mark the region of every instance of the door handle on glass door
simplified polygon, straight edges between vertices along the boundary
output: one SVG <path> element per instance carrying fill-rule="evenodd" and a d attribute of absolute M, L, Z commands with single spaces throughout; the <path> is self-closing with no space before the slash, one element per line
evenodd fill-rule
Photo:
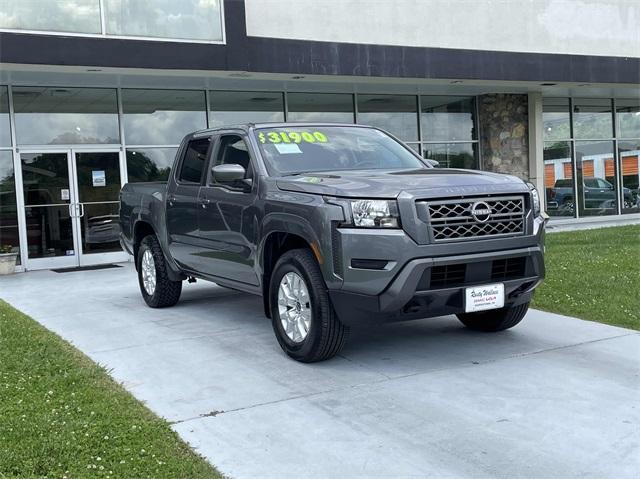
<path fill-rule="evenodd" d="M 84 217 L 84 205 L 83 203 L 79 203 L 77 204 L 79 211 L 79 216 L 77 217 L 81 218 Z"/>

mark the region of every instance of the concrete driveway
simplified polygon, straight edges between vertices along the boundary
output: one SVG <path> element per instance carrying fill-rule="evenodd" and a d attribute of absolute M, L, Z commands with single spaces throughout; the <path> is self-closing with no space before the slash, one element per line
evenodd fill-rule
<path fill-rule="evenodd" d="M 141 299 L 132 265 L 118 268 L 74 273 L 34 272 L 0 278 L 0 296 L 79 348 L 94 360 L 112 370 L 113 376 L 152 410 L 171 421 L 175 430 L 224 473 L 236 478 L 367 477 L 595 477 L 639 477 L 640 471 L 640 335 L 636 332 L 532 310 L 517 328 L 496 335 L 468 332 L 453 316 L 386 326 L 369 331 L 356 330 L 340 358 L 307 366 L 288 359 L 278 347 L 269 323 L 262 315 L 261 299 L 202 282 L 186 286 L 178 306 L 158 311 L 146 307 Z"/>

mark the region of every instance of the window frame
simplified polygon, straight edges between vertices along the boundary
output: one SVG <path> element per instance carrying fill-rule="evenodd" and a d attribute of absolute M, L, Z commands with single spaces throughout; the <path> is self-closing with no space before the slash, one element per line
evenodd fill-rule
<path fill-rule="evenodd" d="M 217 187 L 239 192 L 248 193 L 253 192 L 256 186 L 257 170 L 257 162 L 253 147 L 250 141 L 249 136 L 246 132 L 234 130 L 216 131 L 213 145 L 209 157 L 208 166 L 204 184 L 205 187 Z M 229 184 L 216 182 L 213 177 L 213 168 L 219 164 L 218 159 L 222 142 L 222 138 L 226 136 L 234 136 L 238 137 L 244 142 L 247 147 L 247 151 L 249 155 L 249 161 L 250 169 L 246 172 L 250 172 L 250 176 L 243 179 L 251 181 L 251 188 L 235 187 Z"/>

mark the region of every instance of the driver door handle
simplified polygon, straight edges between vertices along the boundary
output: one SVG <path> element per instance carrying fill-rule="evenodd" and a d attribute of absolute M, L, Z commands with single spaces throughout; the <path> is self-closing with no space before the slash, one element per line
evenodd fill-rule
<path fill-rule="evenodd" d="M 200 197 L 200 202 L 203 208 L 204 208 L 208 207 L 206 206 L 212 203 L 212 200 L 208 199 L 210 198 L 203 197 L 201 199 Z"/>

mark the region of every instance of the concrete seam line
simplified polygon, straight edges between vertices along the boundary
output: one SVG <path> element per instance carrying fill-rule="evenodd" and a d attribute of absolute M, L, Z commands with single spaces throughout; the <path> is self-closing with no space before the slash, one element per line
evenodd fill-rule
<path fill-rule="evenodd" d="M 398 376 L 389 377 L 385 375 L 385 379 L 357 384 L 346 387 L 332 389 L 275 400 L 222 411 L 217 411 L 216 415 L 205 414 L 169 422 L 171 426 L 205 418 L 216 417 L 229 413 L 242 411 L 264 406 L 300 399 L 351 389 L 393 381 L 421 375 L 425 375 L 450 370 L 468 368 L 481 365 L 490 364 L 505 360 L 513 359 L 566 349 L 629 336 L 640 336 L 639 332 L 631 332 L 625 334 L 581 342 L 575 344 L 567 345 L 525 353 L 507 356 L 502 358 L 488 360 L 480 362 L 465 363 L 457 366 L 446 368 L 442 368 L 419 372 Z"/>

